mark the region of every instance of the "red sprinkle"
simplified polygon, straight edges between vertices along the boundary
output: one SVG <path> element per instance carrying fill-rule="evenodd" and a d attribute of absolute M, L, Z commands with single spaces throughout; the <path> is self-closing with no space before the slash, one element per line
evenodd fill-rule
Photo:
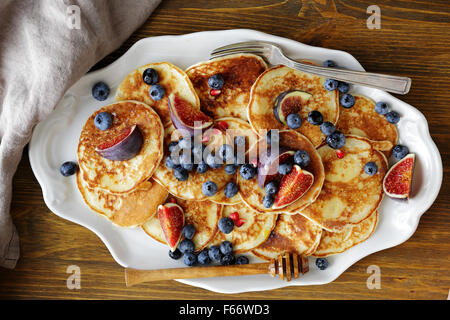
<path fill-rule="evenodd" d="M 237 227 L 238 227 L 242 226 L 245 222 L 245 220 L 244 219 L 240 219 L 235 223 Z"/>
<path fill-rule="evenodd" d="M 217 96 L 221 94 L 221 90 L 217 89 L 211 89 L 210 91 L 210 95 L 213 96 Z"/>
<path fill-rule="evenodd" d="M 344 156 L 344 152 L 341 150 L 337 150 L 336 152 L 336 156 L 340 159 L 342 159 Z"/>
<path fill-rule="evenodd" d="M 210 140 L 210 137 L 206 135 L 203 135 L 202 138 L 202 142 L 206 143 L 207 142 Z"/>
<path fill-rule="evenodd" d="M 170 199 L 171 203 L 177 204 L 176 203 L 176 199 L 174 198 L 172 198 Z"/>
<path fill-rule="evenodd" d="M 239 219 L 239 215 L 237 211 L 232 213 L 229 215 L 229 219 L 230 218 L 236 223 Z"/>
<path fill-rule="evenodd" d="M 224 121 L 220 121 L 217 123 L 217 127 L 222 130 L 225 131 L 228 129 L 228 123 Z"/>

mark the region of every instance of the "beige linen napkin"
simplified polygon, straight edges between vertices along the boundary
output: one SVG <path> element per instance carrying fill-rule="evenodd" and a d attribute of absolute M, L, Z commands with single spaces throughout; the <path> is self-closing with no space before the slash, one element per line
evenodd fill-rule
<path fill-rule="evenodd" d="M 12 178 L 20 160 L 23 148 L 29 142 L 34 125 L 48 116 L 68 88 L 89 70 L 95 63 L 120 46 L 130 35 L 133 31 L 145 21 L 161 0 L 47 0 L 43 1 L 25 0 L 1 0 L 0 5 L 0 266 L 14 268 L 19 256 L 19 238 L 9 212 L 12 193 Z"/>

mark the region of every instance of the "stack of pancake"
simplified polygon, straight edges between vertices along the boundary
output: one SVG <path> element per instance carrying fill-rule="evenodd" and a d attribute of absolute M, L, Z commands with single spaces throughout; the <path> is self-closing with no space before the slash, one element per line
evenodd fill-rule
<path fill-rule="evenodd" d="M 121 227 L 142 227 L 149 236 L 161 243 L 166 243 L 156 212 L 158 205 L 170 201 L 178 203 L 184 210 L 186 222 L 194 225 L 197 231 L 193 239 L 197 251 L 225 240 L 232 242 L 235 252 L 251 252 L 258 257 L 268 260 L 289 252 L 305 255 L 325 256 L 342 252 L 367 239 L 375 229 L 378 219 L 378 207 L 383 197 L 382 180 L 388 168 L 387 158 L 397 141 L 397 128 L 374 111 L 375 101 L 356 94 L 353 108 L 344 108 L 339 105 L 339 92 L 325 90 L 323 77 L 305 73 L 283 66 L 269 67 L 258 55 L 238 54 L 199 63 L 184 71 L 167 62 L 149 64 L 132 71 L 120 84 L 116 93 L 116 102 L 97 111 L 88 119 L 81 133 L 78 150 L 79 170 L 77 178 L 79 190 L 88 206 Z M 179 181 L 165 165 L 169 143 L 177 139 L 177 132 L 169 116 L 168 95 L 175 93 L 219 123 L 226 123 L 225 141 L 233 141 L 233 136 L 245 135 L 248 142 L 248 152 L 264 143 L 266 130 L 280 129 L 280 145 L 291 150 L 306 150 L 312 159 L 305 169 L 314 175 L 314 183 L 302 197 L 282 209 L 266 208 L 261 201 L 265 193 L 255 179 L 247 180 L 242 178 L 239 173 L 227 174 L 223 167 L 202 173 L 191 172 L 187 181 Z M 144 137 L 144 144 L 137 156 L 125 161 L 113 161 L 102 158 L 94 151 L 97 146 L 129 125 L 138 125 Z M 277 120 L 273 112 L 274 101 L 280 94 L 290 90 L 299 90 L 309 93 L 311 97 L 299 112 L 303 120 L 300 128 L 293 130 Z M 342 150 L 344 157 L 336 157 L 336 151 L 328 146 L 319 127 L 306 121 L 308 112 L 317 110 L 340 131 L 346 135 L 346 142 Z M 148 68 L 156 69 L 165 92 L 163 99 L 155 101 L 149 97 L 147 84 L 142 81 L 142 72 Z M 219 218 L 229 216 L 236 212 L 245 223 L 226 235 L 218 230 Z M 97 131 L 92 120 L 103 110 L 114 114 L 113 130 Z M 217 73 L 223 76 L 225 83 L 219 96 L 211 96 L 208 79 Z M 214 181 L 219 189 L 214 196 L 208 197 L 201 190 L 205 181 Z M 228 182 L 235 182 L 240 190 L 232 199 L 225 196 L 224 188 Z M 373 177 L 363 172 L 366 162 L 376 162 L 378 171 Z"/>

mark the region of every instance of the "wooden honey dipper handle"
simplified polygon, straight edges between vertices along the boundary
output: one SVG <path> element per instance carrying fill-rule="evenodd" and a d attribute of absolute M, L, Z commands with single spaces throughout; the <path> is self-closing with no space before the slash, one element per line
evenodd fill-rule
<path fill-rule="evenodd" d="M 175 268 L 151 270 L 140 270 L 125 268 L 125 279 L 127 287 L 144 282 L 179 279 L 200 278 L 248 275 L 265 274 L 270 273 L 272 276 L 279 275 L 280 279 L 290 281 L 292 275 L 294 279 L 298 277 L 299 273 L 305 274 L 308 270 L 308 261 L 307 257 L 301 257 L 294 254 L 288 254 L 284 256 L 280 256 L 276 259 L 266 263 L 260 263 L 240 265 L 220 266 L 207 266 L 193 267 Z"/>

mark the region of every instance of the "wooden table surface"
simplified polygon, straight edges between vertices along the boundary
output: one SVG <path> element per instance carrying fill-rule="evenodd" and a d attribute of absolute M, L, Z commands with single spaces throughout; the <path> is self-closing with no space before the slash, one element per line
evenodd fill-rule
<path fill-rule="evenodd" d="M 424 214 L 414 235 L 402 245 L 370 255 L 352 266 L 333 283 L 320 286 L 288 287 L 271 291 L 226 295 L 211 292 L 172 281 L 163 281 L 126 288 L 124 284 L 124 269 L 116 263 L 103 243 L 95 234 L 80 226 L 60 218 L 49 211 L 43 200 L 41 190 L 30 167 L 27 148 L 25 149 L 13 183 L 14 192 L 11 211 L 21 239 L 21 257 L 15 270 L 0 269 L 0 298 L 115 299 L 356 299 L 447 299 L 450 287 L 450 186 L 447 182 L 450 176 L 450 134 L 449 130 L 450 108 L 450 4 L 447 0 L 435 1 L 413 0 L 375 1 L 381 10 L 381 29 L 369 30 L 366 25 L 368 6 L 375 3 L 371 0 L 318 0 L 314 1 L 272 0 L 213 1 L 209 0 L 168 0 L 163 2 L 141 28 L 134 33 L 122 47 L 100 62 L 95 68 L 106 66 L 119 57 L 134 43 L 141 38 L 170 34 L 174 35 L 206 30 L 249 28 L 289 38 L 311 45 L 347 51 L 357 58 L 366 70 L 412 77 L 412 87 L 410 93 L 399 98 L 421 110 L 427 118 L 432 136 L 441 153 L 444 167 L 444 180 L 439 196 L 431 208 Z M 72 264 L 81 268 L 81 290 L 69 290 L 66 285 L 67 269 Z M 368 276 L 367 267 L 375 264 L 381 269 L 381 289 L 368 290 L 366 283 Z"/>

